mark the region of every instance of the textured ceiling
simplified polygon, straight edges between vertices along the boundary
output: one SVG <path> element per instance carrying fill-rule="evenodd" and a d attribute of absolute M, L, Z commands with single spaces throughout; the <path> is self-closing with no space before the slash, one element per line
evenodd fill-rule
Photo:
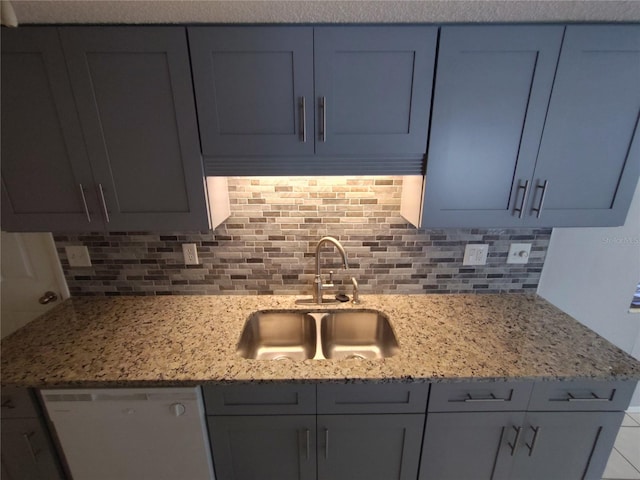
<path fill-rule="evenodd" d="M 124 23 L 308 23 L 425 22 L 478 22 L 629 21 L 640 21 L 640 0 L 617 1 L 613 0 L 561 0 L 549 1 L 527 0 L 416 0 L 402 1 L 380 0 L 298 0 L 294 1 L 272 0 L 247 1 L 243 0 L 72 0 L 11 0 L 19 23 Z"/>

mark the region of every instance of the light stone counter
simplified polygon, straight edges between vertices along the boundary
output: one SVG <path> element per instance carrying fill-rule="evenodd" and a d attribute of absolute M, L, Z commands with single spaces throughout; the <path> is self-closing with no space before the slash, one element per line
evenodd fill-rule
<path fill-rule="evenodd" d="M 296 305 L 294 296 L 182 296 L 73 298 L 3 340 L 1 365 L 3 385 L 39 387 L 68 386 L 151 386 L 236 381 L 443 381 L 511 379 L 640 379 L 640 363 L 538 296 L 506 295 L 365 295 L 360 306 L 343 304 L 327 308 L 376 309 L 389 315 L 401 348 L 399 354 L 384 360 L 338 360 L 275 361 L 243 359 L 236 354 L 236 344 L 245 321 L 253 311 L 268 309 L 320 309 L 315 307 Z"/>

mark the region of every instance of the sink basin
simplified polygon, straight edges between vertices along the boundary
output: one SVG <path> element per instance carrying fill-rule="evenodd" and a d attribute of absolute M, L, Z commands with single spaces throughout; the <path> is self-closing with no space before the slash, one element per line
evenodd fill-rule
<path fill-rule="evenodd" d="M 288 360 L 303 360 L 315 357 L 317 338 L 315 318 L 307 313 L 293 312 L 264 311 L 252 314 L 246 322 L 238 344 L 238 354 L 244 358 L 253 359 Z"/>
<path fill-rule="evenodd" d="M 322 317 L 321 326 L 321 346 L 324 357 L 330 359 L 347 359 L 351 358 L 374 359 L 384 358 L 392 356 L 398 351 L 399 347 L 397 340 L 388 319 L 384 314 L 374 311 L 346 311 L 329 313 Z"/>

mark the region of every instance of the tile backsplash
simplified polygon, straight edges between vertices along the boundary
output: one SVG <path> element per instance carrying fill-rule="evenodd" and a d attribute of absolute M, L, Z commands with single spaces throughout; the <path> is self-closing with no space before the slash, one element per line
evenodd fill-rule
<path fill-rule="evenodd" d="M 535 292 L 537 287 L 552 229 L 457 229 L 431 230 L 415 229 L 400 216 L 402 177 L 229 177 L 231 216 L 212 232 L 123 232 L 79 234 L 54 233 L 54 237 L 71 295 L 250 294 L 311 294 L 315 268 L 315 247 L 320 237 L 328 235 L 338 238 L 344 246 L 348 256 L 350 270 L 343 271 L 338 253 L 331 247 L 323 248 L 322 271 L 335 270 L 334 279 L 340 290 L 350 293 L 350 277 L 357 278 L 362 293 L 460 293 Z M 489 257 L 486 265 L 469 267 L 461 265 L 466 243 L 489 243 Z M 75 268 L 69 267 L 64 248 L 68 245 L 87 245 L 93 267 Z M 533 243 L 529 263 L 524 265 L 506 265 L 507 253 L 511 242 Z M 196 243 L 201 265 L 185 266 L 181 243 Z"/>

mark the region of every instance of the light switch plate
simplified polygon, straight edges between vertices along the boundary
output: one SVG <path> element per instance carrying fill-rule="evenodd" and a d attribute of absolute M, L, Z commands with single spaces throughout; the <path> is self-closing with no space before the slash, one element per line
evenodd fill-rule
<path fill-rule="evenodd" d="M 512 243 L 510 247 L 507 259 L 507 264 L 524 264 L 528 263 L 530 254 L 531 247 L 531 243 Z"/>
<path fill-rule="evenodd" d="M 463 261 L 463 265 L 485 265 L 487 260 L 489 244 L 466 244 L 465 251 Z"/>
<path fill-rule="evenodd" d="M 70 267 L 91 267 L 92 265 L 88 250 L 86 246 L 66 246 L 65 250 Z"/>

